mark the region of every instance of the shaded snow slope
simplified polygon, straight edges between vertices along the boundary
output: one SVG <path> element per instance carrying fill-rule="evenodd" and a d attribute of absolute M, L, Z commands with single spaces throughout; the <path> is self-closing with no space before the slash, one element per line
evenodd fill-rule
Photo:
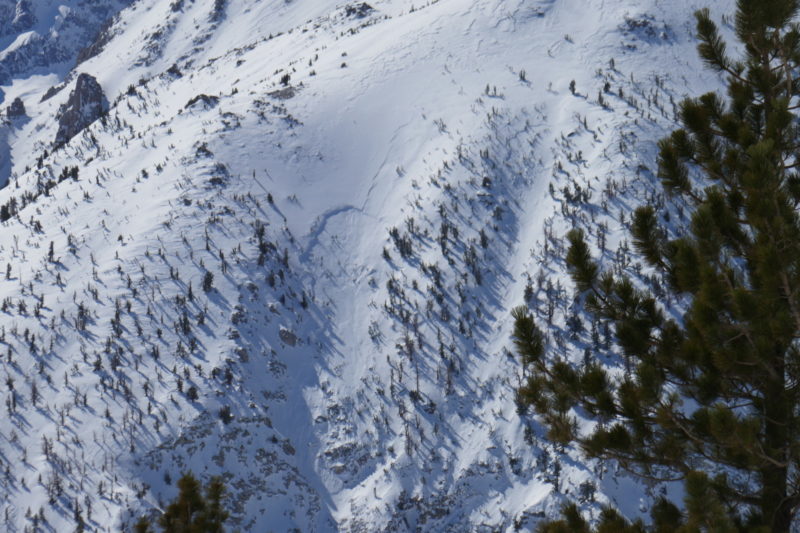
<path fill-rule="evenodd" d="M 679 98 L 719 86 L 697 60 L 689 15 L 702 1 L 444 0 L 422 4 L 399 0 L 347 4 L 323 0 L 281 2 L 198 0 L 140 0 L 123 10 L 103 41 L 69 74 L 56 69 L 20 72 L 0 82 L 7 103 L 21 96 L 29 118 L 0 126 L 0 162 L 6 161 L 11 182 L 0 193 L 0 337 L 7 416 L 0 420 L 1 501 L 7 530 L 68 530 L 82 519 L 92 530 L 115 531 L 166 504 L 182 471 L 225 476 L 231 495 L 231 528 L 246 531 L 476 531 L 529 529 L 568 499 L 578 499 L 590 513 L 609 501 L 631 516 L 647 511 L 649 492 L 613 470 L 548 444 L 534 419 L 518 414 L 513 392 L 522 371 L 509 351 L 509 309 L 527 299 L 543 321 L 551 321 L 553 349 L 582 358 L 593 329 L 572 311 L 572 289 L 557 258 L 563 233 L 574 224 L 586 228 L 606 265 L 637 271 L 618 251 L 631 207 L 644 200 L 661 201 L 653 180 L 655 143 L 671 126 Z M 57 111 L 68 99 L 80 72 L 96 77 L 109 103 L 109 112 L 56 150 Z M 42 101 L 50 86 L 66 86 Z"/>

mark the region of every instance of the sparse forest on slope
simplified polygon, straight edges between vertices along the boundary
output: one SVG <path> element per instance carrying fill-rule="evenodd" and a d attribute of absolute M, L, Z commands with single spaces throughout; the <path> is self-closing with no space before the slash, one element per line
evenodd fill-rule
<path fill-rule="evenodd" d="M 10 181 L 0 192 L 0 389 L 7 415 L 0 420 L 0 527 L 9 531 L 130 530 L 142 515 L 156 519 L 178 495 L 177 481 L 190 470 L 202 485 L 218 474 L 227 488 L 225 527 L 233 531 L 442 531 L 530 529 L 572 499 L 593 517 L 608 503 L 630 518 L 648 513 L 656 494 L 606 463 L 593 462 L 547 439 L 543 427 L 519 411 L 514 397 L 523 369 L 510 351 L 508 311 L 523 295 L 533 314 L 546 323 L 558 353 L 581 353 L 595 343 L 610 347 L 612 333 L 603 323 L 588 321 L 570 295 L 562 235 L 572 226 L 582 227 L 604 266 L 657 286 L 624 237 L 634 206 L 647 202 L 665 206 L 676 223 L 687 217 L 681 206 L 666 202 L 655 180 L 656 141 L 673 127 L 681 97 L 719 88 L 718 76 L 701 71 L 688 14 L 704 5 L 698 0 L 663 3 L 616 0 L 384 0 L 369 2 L 300 1 L 140 0 L 130 3 L 66 2 L 37 14 L 36 32 L 56 40 L 73 33 L 47 30 L 75 17 L 92 22 L 89 41 L 0 79 L 0 176 Z M 0 38 L 0 62 L 35 37 L 28 29 Z M 606 360 L 613 365 L 619 354 L 607 347 Z M 733 4 L 720 2 L 718 17 Z"/>

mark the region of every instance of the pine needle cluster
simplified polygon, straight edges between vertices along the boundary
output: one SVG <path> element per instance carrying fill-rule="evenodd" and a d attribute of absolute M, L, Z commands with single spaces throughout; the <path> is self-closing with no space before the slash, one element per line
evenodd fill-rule
<path fill-rule="evenodd" d="M 223 523 L 227 520 L 229 515 L 223 506 L 222 501 L 225 495 L 225 485 L 220 477 L 212 477 L 206 486 L 204 495 L 200 482 L 190 473 L 186 473 L 177 482 L 179 493 L 175 500 L 169 504 L 157 521 L 163 533 L 224 533 Z M 150 521 L 146 518 L 142 517 L 134 526 L 135 533 L 154 533 Z"/>
<path fill-rule="evenodd" d="M 800 204 L 800 128 L 796 111 L 800 106 L 800 28 L 795 22 L 800 5 L 794 0 L 738 0 L 734 29 L 744 53 L 734 61 L 707 9 L 696 13 L 700 55 L 707 65 L 726 77 L 727 95 L 711 93 L 683 101 L 679 112 L 682 127 L 660 142 L 659 177 L 664 189 L 690 207 L 692 215 L 684 236 L 671 239 L 662 214 L 650 205 L 637 208 L 631 227 L 635 246 L 648 265 L 660 274 L 670 292 L 689 304 L 679 320 L 666 314 L 659 298 L 627 277 L 603 271 L 594 260 L 581 230 L 570 231 L 567 261 L 573 281 L 587 310 L 598 320 L 612 323 L 616 344 L 631 372 L 612 373 L 594 357 L 584 366 L 547 356 L 545 337 L 526 308 L 514 309 L 514 344 L 526 370 L 526 381 L 518 391 L 520 403 L 532 407 L 549 429 L 550 438 L 561 443 L 579 443 L 590 456 L 612 460 L 642 479 L 685 482 L 686 496 L 682 511 L 666 500 L 655 505 L 650 531 L 759 531 L 788 532 L 800 500 L 800 480 L 798 476 L 800 405 L 800 218 L 797 211 Z M 542 526 L 544 532 L 591 531 L 574 507 L 569 507 L 562 520 Z M 629 524 L 612 511 L 606 511 L 597 531 L 645 531 L 643 524 Z M 598 422 L 591 430 L 579 430 L 576 415 L 578 408 Z"/>

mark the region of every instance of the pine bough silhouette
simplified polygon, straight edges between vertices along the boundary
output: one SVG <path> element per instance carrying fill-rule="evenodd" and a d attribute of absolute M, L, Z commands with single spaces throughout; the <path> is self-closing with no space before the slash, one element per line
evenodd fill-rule
<path fill-rule="evenodd" d="M 520 405 L 533 408 L 549 430 L 549 438 L 559 443 L 577 443 L 592 457 L 613 460 L 640 479 L 685 482 L 684 509 L 663 499 L 652 507 L 652 524 L 630 523 L 610 508 L 603 512 L 596 531 L 738 531 L 789 532 L 800 498 L 797 464 L 800 453 L 798 403 L 800 394 L 800 224 L 797 207 L 800 202 L 800 132 L 796 112 L 800 105 L 800 28 L 793 21 L 799 13 L 797 0 L 738 0 L 734 30 L 745 54 L 738 60 L 731 59 L 707 9 L 696 13 L 700 55 L 706 64 L 726 78 L 727 96 L 711 93 L 681 103 L 681 128 L 660 143 L 659 177 L 665 190 L 692 209 L 692 217 L 684 236 L 671 239 L 660 214 L 651 205 L 637 208 L 631 229 L 636 249 L 661 277 L 666 288 L 688 304 L 681 321 L 667 317 L 656 295 L 626 276 L 602 271 L 593 259 L 582 231 L 575 229 L 568 234 L 570 245 L 566 260 L 580 299 L 594 319 L 614 325 L 615 341 L 628 371 L 608 369 L 591 357 L 582 364 L 547 356 L 545 338 L 526 307 L 514 309 L 514 342 L 527 376 L 517 395 Z M 589 532 L 591 528 L 573 504 L 560 520 L 540 525 L 543 532 Z M 598 423 L 589 428 L 579 429 L 574 409 L 581 409 Z"/>

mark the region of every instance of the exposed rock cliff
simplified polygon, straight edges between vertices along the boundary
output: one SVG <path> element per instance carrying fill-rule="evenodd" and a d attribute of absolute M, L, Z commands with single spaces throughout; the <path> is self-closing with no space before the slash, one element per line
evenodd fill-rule
<path fill-rule="evenodd" d="M 25 108 L 23 101 L 18 97 L 10 104 L 6 110 L 6 116 L 10 119 L 15 119 L 23 117 L 27 114 Z"/>
<path fill-rule="evenodd" d="M 66 143 L 87 126 L 102 116 L 108 110 L 108 103 L 101 87 L 94 76 L 83 73 L 78 76 L 75 87 L 66 103 L 60 108 L 57 116 L 59 127 L 55 140 L 56 147 Z"/>

